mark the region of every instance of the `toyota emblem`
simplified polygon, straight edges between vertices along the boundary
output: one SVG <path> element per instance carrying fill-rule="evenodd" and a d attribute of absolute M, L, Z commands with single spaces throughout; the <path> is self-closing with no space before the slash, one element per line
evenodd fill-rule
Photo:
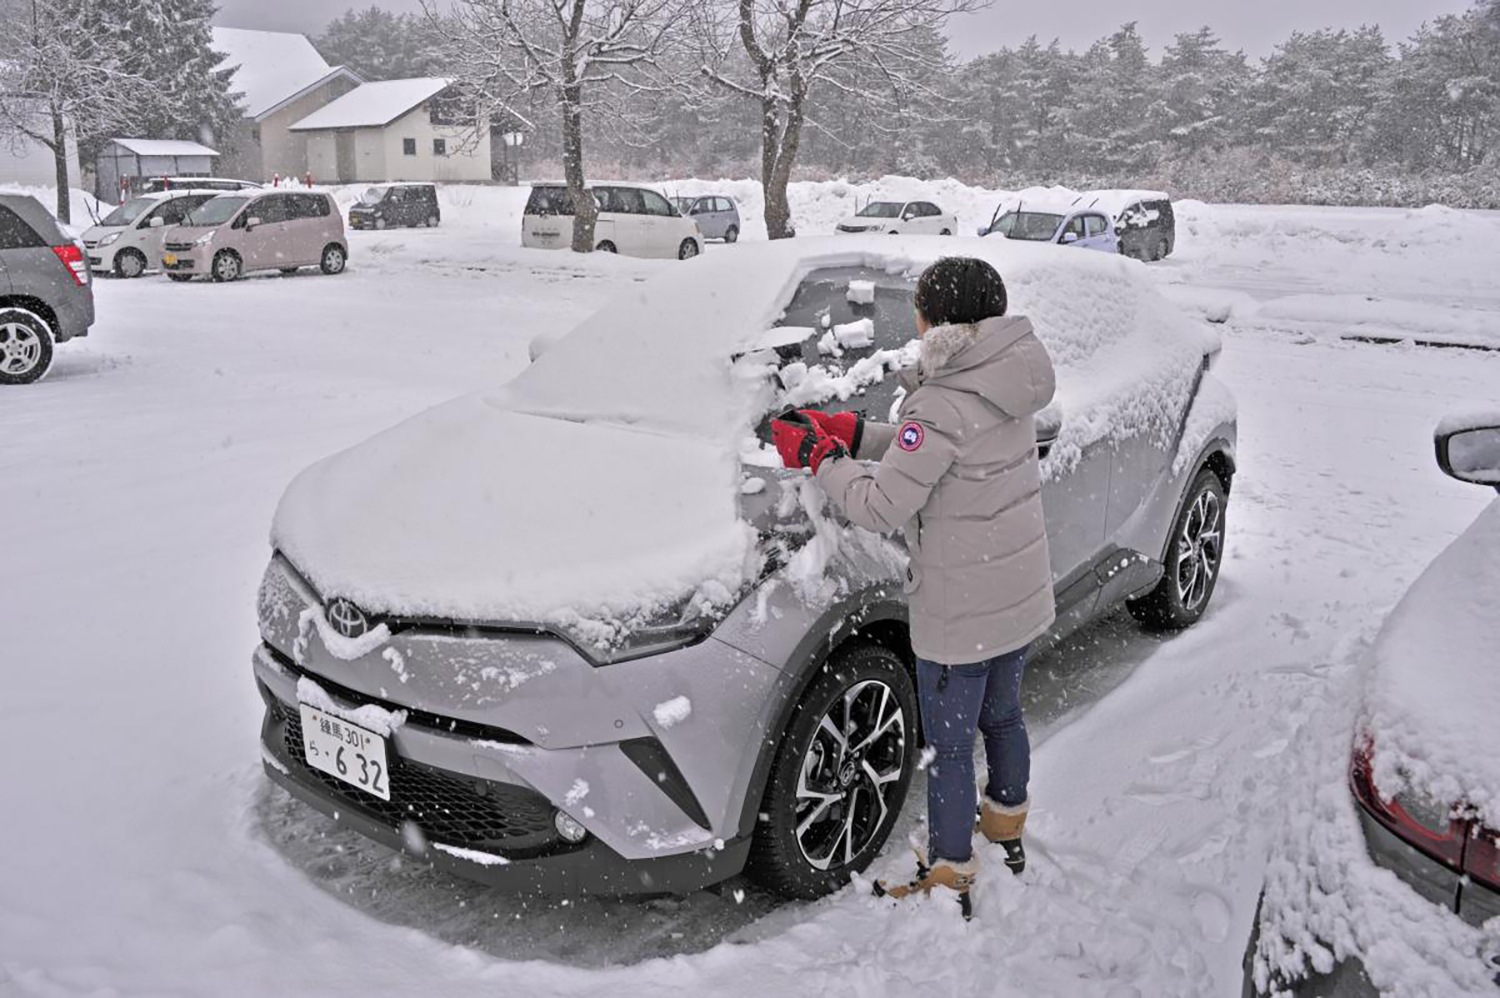
<path fill-rule="evenodd" d="M 356 604 L 345 598 L 337 598 L 327 606 L 326 619 L 336 632 L 346 639 L 358 639 L 370 631 L 371 625 L 369 618 Z"/>

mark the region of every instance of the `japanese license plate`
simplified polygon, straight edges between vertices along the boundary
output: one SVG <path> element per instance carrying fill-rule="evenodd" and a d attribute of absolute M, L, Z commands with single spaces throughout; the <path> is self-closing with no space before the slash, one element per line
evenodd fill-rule
<path fill-rule="evenodd" d="M 174 266 L 178 263 L 178 257 L 174 254 L 169 253 L 164 255 L 163 260 L 164 265 L 169 267 Z"/>
<path fill-rule="evenodd" d="M 305 757 L 309 765 L 386 801 L 390 801 L 386 741 L 382 736 L 306 704 L 299 704 Z"/>

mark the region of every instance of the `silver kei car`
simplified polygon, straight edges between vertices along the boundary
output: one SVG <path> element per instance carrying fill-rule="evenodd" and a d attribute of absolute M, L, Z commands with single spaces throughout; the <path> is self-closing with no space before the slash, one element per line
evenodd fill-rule
<path fill-rule="evenodd" d="M 612 894 L 686 892 L 746 871 L 788 896 L 815 897 L 837 888 L 878 855 L 898 817 L 919 755 L 920 730 L 903 593 L 906 556 L 900 542 L 841 523 L 803 472 L 783 470 L 764 437 L 768 415 L 790 405 L 853 409 L 887 419 L 897 393 L 891 371 L 914 361 L 912 290 L 919 270 L 954 246 L 941 237 L 865 236 L 755 244 L 686 272 L 664 271 L 552 343 L 512 383 L 446 403 L 304 470 L 288 488 L 275 517 L 272 558 L 261 585 L 254 677 L 265 706 L 261 748 L 268 777 L 341 824 L 456 873 L 517 891 Z M 1061 636 L 1123 601 L 1150 627 L 1186 627 L 1206 612 L 1222 562 L 1236 432 L 1234 399 L 1211 372 L 1219 341 L 1161 297 L 1138 268 L 1116 257 L 998 241 L 973 246 L 1007 278 L 1013 310 L 1030 316 L 1058 366 L 1059 396 L 1042 421 L 1044 489 Z"/>

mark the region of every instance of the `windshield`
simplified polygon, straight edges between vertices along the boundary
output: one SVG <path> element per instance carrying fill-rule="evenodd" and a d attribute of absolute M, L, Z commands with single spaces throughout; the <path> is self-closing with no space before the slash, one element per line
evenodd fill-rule
<path fill-rule="evenodd" d="M 359 199 L 359 203 L 365 205 L 374 205 L 380 203 L 385 197 L 388 189 L 381 187 L 370 187 L 363 192 Z"/>
<path fill-rule="evenodd" d="M 157 199 L 141 198 L 135 198 L 123 204 L 108 215 L 98 224 L 102 226 L 123 226 L 135 221 L 146 212 L 159 203 Z"/>
<path fill-rule="evenodd" d="M 187 226 L 197 226 L 202 227 L 219 225 L 229 220 L 249 199 L 245 197 L 220 196 L 211 199 L 189 213 L 180 224 Z"/>
<path fill-rule="evenodd" d="M 895 202 L 871 202 L 858 212 L 856 217 L 893 218 L 899 217 L 903 204 Z"/>
<path fill-rule="evenodd" d="M 1032 241 L 1051 241 L 1063 217 L 1059 214 L 1032 212 L 1009 212 L 1000 218 L 993 227 L 991 231 L 1013 239 Z"/>

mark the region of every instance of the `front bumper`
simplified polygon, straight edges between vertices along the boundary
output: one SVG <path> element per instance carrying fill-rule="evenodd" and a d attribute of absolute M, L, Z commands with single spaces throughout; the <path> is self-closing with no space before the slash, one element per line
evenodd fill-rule
<path fill-rule="evenodd" d="M 567 843 L 555 829 L 553 804 L 529 786 L 421 764 L 398 754 L 392 761 L 390 803 L 365 794 L 307 766 L 301 752 L 300 720 L 295 699 L 288 703 L 263 680 L 258 686 L 267 706 L 261 732 L 264 768 L 268 777 L 298 798 L 343 825 L 390 848 L 412 855 L 443 871 L 511 891 L 555 895 L 630 895 L 648 893 L 688 893 L 727 878 L 742 870 L 750 847 L 749 837 L 715 848 L 648 859 L 628 860 L 592 835 L 578 844 Z M 355 704 L 333 697 L 346 707 Z"/>
<path fill-rule="evenodd" d="M 358 213 L 351 211 L 348 216 L 348 226 L 352 229 L 376 229 L 376 215 L 364 213 Z"/>
<path fill-rule="evenodd" d="M 162 270 L 169 273 L 206 274 L 210 273 L 211 248 L 195 245 L 188 248 L 164 248 L 159 262 Z"/>

